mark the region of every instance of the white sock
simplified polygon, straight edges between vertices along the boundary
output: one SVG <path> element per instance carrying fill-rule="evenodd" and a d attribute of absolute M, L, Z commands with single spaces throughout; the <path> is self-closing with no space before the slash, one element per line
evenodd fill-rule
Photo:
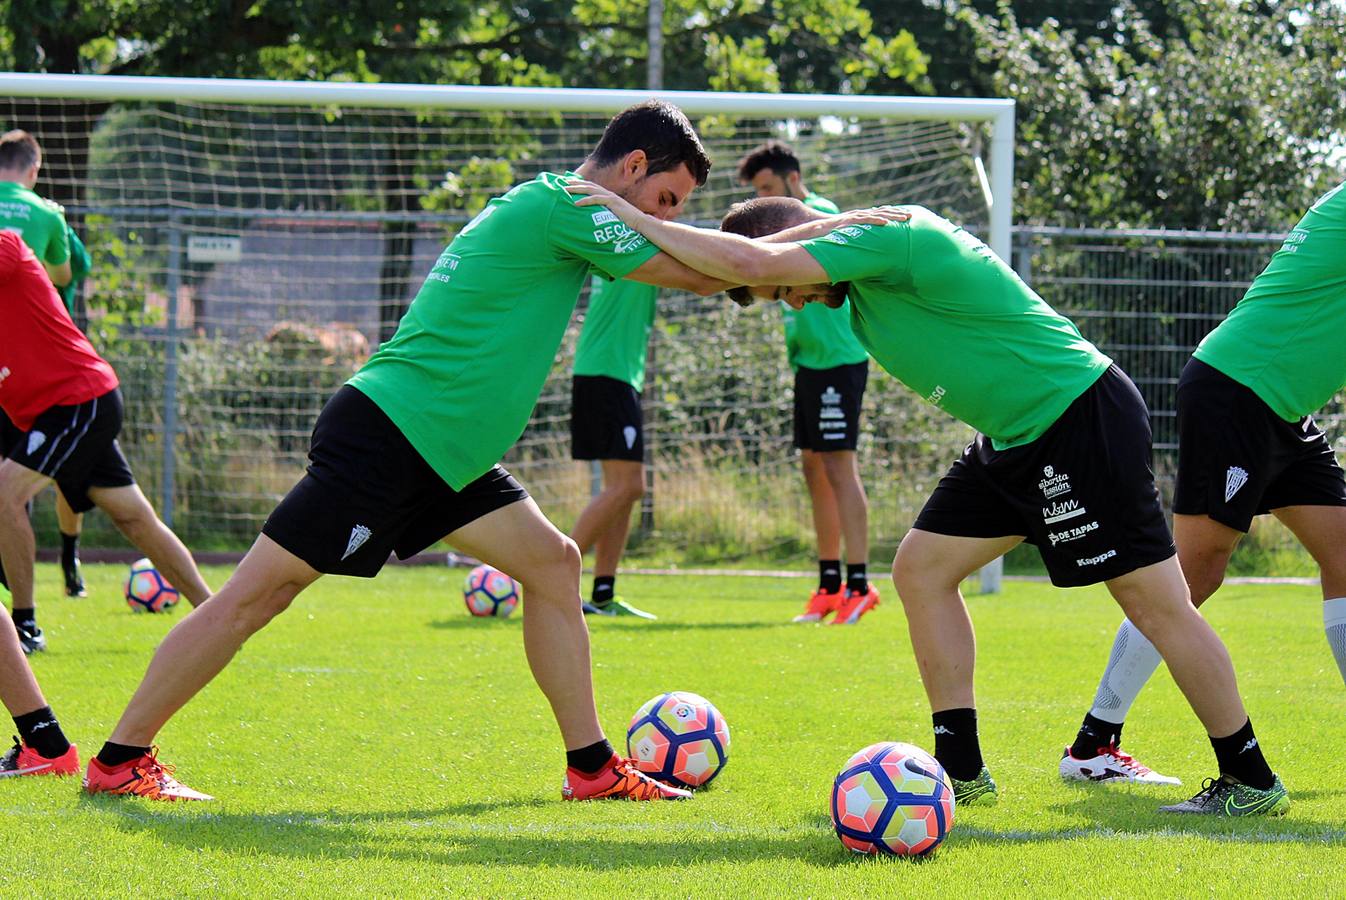
<path fill-rule="evenodd" d="M 1346 681 L 1346 597 L 1326 600 L 1323 605 L 1324 625 L 1326 636 L 1344 681 Z"/>
<path fill-rule="evenodd" d="M 1161 662 L 1160 654 L 1150 641 L 1128 620 L 1124 620 L 1117 633 L 1109 660 L 1096 694 L 1090 714 L 1106 722 L 1123 723 L 1134 701 L 1145 684 Z"/>

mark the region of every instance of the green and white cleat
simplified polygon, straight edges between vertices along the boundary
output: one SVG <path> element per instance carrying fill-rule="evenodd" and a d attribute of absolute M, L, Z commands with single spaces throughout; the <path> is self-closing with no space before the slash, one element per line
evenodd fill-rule
<path fill-rule="evenodd" d="M 987 768 L 983 767 L 974 780 L 962 781 L 949 777 L 954 789 L 955 808 L 970 805 L 986 806 L 995 805 L 998 801 L 998 789 Z"/>
<path fill-rule="evenodd" d="M 1258 789 L 1241 783 L 1226 776 L 1215 779 L 1206 779 L 1201 791 L 1191 798 L 1178 804 L 1160 807 L 1161 812 L 1210 815 L 1234 817 L 1259 815 L 1276 816 L 1285 814 L 1291 805 L 1288 793 L 1278 775 L 1274 777 L 1273 785 L 1267 789 Z"/>
<path fill-rule="evenodd" d="M 609 615 L 634 617 L 649 620 L 657 620 L 658 616 L 632 606 L 619 597 L 614 597 L 610 602 L 599 606 L 600 610 Z"/>

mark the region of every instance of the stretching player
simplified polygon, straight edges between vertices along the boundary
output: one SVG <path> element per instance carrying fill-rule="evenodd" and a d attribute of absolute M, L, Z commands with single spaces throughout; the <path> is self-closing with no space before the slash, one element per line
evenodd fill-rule
<path fill-rule="evenodd" d="M 1346 187 L 1342 185 L 1315 201 L 1229 316 L 1202 341 L 1180 376 L 1177 393 L 1179 461 L 1174 502 L 1174 537 L 1193 603 L 1198 606 L 1219 589 L 1234 549 L 1256 515 L 1270 513 L 1286 525 L 1320 566 L 1325 635 L 1342 676 L 1346 680 L 1346 479 L 1329 442 L 1312 418 L 1346 383 Z M 1059 767 L 1064 778 L 1164 783 L 1175 780 L 1155 773 L 1119 750 L 1122 726 L 1133 701 L 1159 664 L 1159 654 L 1130 621 L 1122 622 L 1093 705 Z"/>
<path fill-rule="evenodd" d="M 654 615 L 634 607 L 615 594 L 617 568 L 626 545 L 632 508 L 645 494 L 643 419 L 640 398 L 644 383 L 648 341 L 653 322 L 658 288 L 628 279 L 610 281 L 597 277 L 592 279 L 589 304 L 577 346 L 573 370 L 571 429 L 573 459 L 600 461 L 603 487 L 580 514 L 571 535 L 582 554 L 594 549 L 593 585 L 590 600 L 582 605 L 584 613 L 656 619 Z"/>
<path fill-rule="evenodd" d="M 936 756 L 952 777 L 958 803 L 994 803 L 997 789 L 983 762 L 976 731 L 973 629 L 958 586 L 964 578 L 1026 539 L 1037 545 L 1055 585 L 1074 586 L 1103 582 L 1133 622 L 1156 644 L 1210 737 L 1220 772 L 1210 792 L 1220 803 L 1188 803 L 1164 809 L 1238 815 L 1283 813 L 1289 796 L 1263 756 L 1238 693 L 1233 669 L 1223 644 L 1191 604 L 1153 482 L 1148 411 L 1131 380 L 1018 278 L 991 250 L 966 232 L 919 206 L 886 210 L 887 224 L 844 226 L 821 237 L 796 241 L 793 229 L 823 215 L 790 198 L 763 198 L 736 205 L 717 232 L 658 221 L 594 185 L 575 184 L 587 203 L 602 203 L 671 255 L 719 279 L 752 286 L 731 291 L 736 300 L 780 299 L 797 308 L 810 301 L 836 306 L 849 294 L 855 333 L 878 363 L 930 402 L 977 428 L 979 433 L 938 485 L 897 551 L 892 572 L 933 714 Z"/>
<path fill-rule="evenodd" d="M 835 612 L 834 624 L 853 624 L 879 603 L 879 594 L 867 578 L 868 506 L 856 456 L 860 414 L 868 373 L 868 355 L 851 330 L 849 301 L 834 310 L 823 304 L 811 304 L 797 311 L 781 303 L 788 361 L 794 372 L 794 445 L 800 449 L 804 477 L 810 497 L 819 556 L 819 584 L 794 622 L 819 622 Z M 788 145 L 771 139 L 748 153 L 738 164 L 739 181 L 753 187 L 758 197 L 790 196 L 821 212 L 834 215 L 839 209 L 830 201 L 808 190 L 803 182 L 799 160 Z M 841 575 L 841 545 L 845 536 L 847 569 L 844 590 Z"/>
<path fill-rule="evenodd" d="M 496 463 L 526 427 L 583 285 L 594 271 L 707 295 L 726 286 L 663 254 L 605 210 L 576 206 L 561 176 L 546 172 L 493 200 L 444 250 L 396 332 L 330 400 L 315 425 L 308 472 L 268 518 L 258 539 L 221 591 L 173 627 L 112 734 L 86 772 L 85 788 L 92 793 L 136 794 L 166 800 L 206 797 L 176 782 L 150 747 L 164 723 L 224 668 L 244 643 L 324 573 L 373 577 L 394 551 L 405 557 L 440 539 L 516 577 L 525 589 L 524 646 L 535 679 L 552 707 L 566 749 L 565 799 L 688 797 L 688 793 L 651 781 L 613 752 L 598 722 L 592 688 L 588 634 L 581 610 L 579 549 L 549 522 L 518 482 Z M 597 182 L 652 216 L 672 218 L 707 175 L 710 162 L 686 116 L 669 104 L 649 100 L 617 115 L 577 174 Z M 510 354 L 480 354 L 485 343 L 513 348 Z"/>
<path fill-rule="evenodd" d="M 54 481 L 77 512 L 99 505 L 127 537 L 196 605 L 205 601 L 210 593 L 182 542 L 160 522 L 133 479 L 116 441 L 121 422 L 121 401 L 115 374 L 70 320 L 52 283 L 31 249 L 14 232 L 0 232 L 0 374 L 0 407 L 18 429 L 15 442 L 4 448 L 5 459 L 0 462 L 0 555 L 8 572 L 16 609 L 33 605 L 33 535 L 26 508 L 27 501 Z M 0 627 L 0 697 L 20 732 L 14 748 L 0 760 L 0 775 L 75 774 L 80 768 L 76 750 L 64 737 L 23 656 L 26 648 L 14 630 Z"/>

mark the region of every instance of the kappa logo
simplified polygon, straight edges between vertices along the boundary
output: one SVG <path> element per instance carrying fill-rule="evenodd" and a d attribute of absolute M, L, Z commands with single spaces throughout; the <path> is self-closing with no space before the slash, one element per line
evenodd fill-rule
<path fill-rule="evenodd" d="M 950 729 L 942 724 L 934 727 L 933 733 L 937 735 L 941 734 L 952 735 L 955 733 Z"/>
<path fill-rule="evenodd" d="M 353 527 L 349 537 L 346 550 L 341 559 L 344 560 L 349 557 L 359 549 L 372 536 L 372 530 L 366 526 L 357 524 Z"/>
<path fill-rule="evenodd" d="M 1110 549 L 1104 553 L 1085 559 L 1076 559 L 1077 567 L 1086 567 L 1099 564 L 1118 555 L 1116 549 Z"/>
<path fill-rule="evenodd" d="M 1244 753 L 1258 746 L 1258 740 L 1254 737 L 1247 742 L 1240 751 L 1240 754 Z"/>
<path fill-rule="evenodd" d="M 636 428 L 628 425 L 623 428 L 622 432 L 627 448 L 630 449 L 633 447 L 637 434 Z"/>
<path fill-rule="evenodd" d="M 1230 502 L 1235 494 L 1246 484 L 1249 478 L 1249 473 L 1245 470 L 1236 466 L 1230 466 L 1226 474 L 1225 499 L 1226 503 Z"/>
<path fill-rule="evenodd" d="M 47 436 L 43 433 L 39 431 L 34 431 L 29 434 L 27 444 L 27 454 L 31 456 L 46 442 Z"/>
<path fill-rule="evenodd" d="M 3 384 L 3 381 L 11 375 L 11 370 L 6 366 L 0 368 L 0 384 Z"/>
<path fill-rule="evenodd" d="M 1042 507 L 1043 520 L 1046 525 L 1087 514 L 1087 509 L 1079 504 L 1076 500 L 1056 501 L 1049 507 Z"/>

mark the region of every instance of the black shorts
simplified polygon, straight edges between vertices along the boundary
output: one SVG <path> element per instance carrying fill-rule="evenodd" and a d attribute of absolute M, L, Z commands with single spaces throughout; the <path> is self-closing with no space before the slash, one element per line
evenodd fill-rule
<path fill-rule="evenodd" d="M 1146 405 L 1131 380 L 1114 364 L 1074 402 L 1042 436 L 1028 444 L 997 452 L 985 435 L 978 435 L 939 483 L 912 527 L 944 535 L 986 538 L 1021 535 L 1037 546 L 1054 585 L 1065 587 L 1095 584 L 1167 559 L 1176 554 L 1151 470 L 1151 432 Z"/>
<path fill-rule="evenodd" d="M 794 393 L 794 447 L 812 451 L 856 450 L 859 434 L 859 417 L 868 374 L 868 361 L 821 370 L 800 367 L 795 374 Z"/>
<path fill-rule="evenodd" d="M 313 429 L 307 472 L 265 521 L 261 532 L 321 573 L 374 577 L 394 552 L 404 560 L 480 517 L 529 496 L 526 491 L 499 464 L 458 492 L 453 490 L 427 463 L 395 425 L 372 400 L 348 384 L 339 389 L 322 410 Z"/>
<path fill-rule="evenodd" d="M 1346 506 L 1346 478 L 1327 439 L 1310 416 L 1289 423 L 1276 414 L 1254 391 L 1194 357 L 1184 368 L 1177 388 L 1177 417 L 1179 456 L 1174 502 L 1174 513 L 1205 516 L 1236 530 L 1247 532 L 1254 516 L 1292 505 Z"/>
<path fill-rule="evenodd" d="M 572 458 L 578 460 L 614 460 L 643 461 L 644 453 L 642 412 L 639 394 L 632 385 L 612 377 L 578 375 L 573 377 L 572 409 L 571 416 Z"/>
<path fill-rule="evenodd" d="M 38 415 L 28 432 L 21 431 L 5 416 L 3 430 L 3 456 L 27 468 L 53 479 L 73 511 L 79 513 L 90 511 L 94 505 L 88 494 L 92 487 L 124 487 L 134 484 L 134 478 L 116 439 L 121 429 L 123 409 L 120 391 L 115 389 L 83 404 L 53 407 Z"/>

